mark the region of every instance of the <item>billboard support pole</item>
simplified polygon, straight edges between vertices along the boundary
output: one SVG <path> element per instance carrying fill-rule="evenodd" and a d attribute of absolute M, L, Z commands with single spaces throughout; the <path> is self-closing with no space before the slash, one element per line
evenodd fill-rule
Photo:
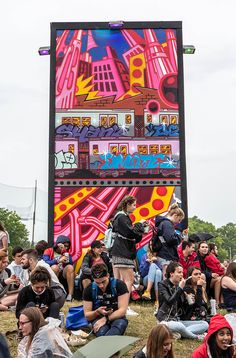
<path fill-rule="evenodd" d="M 35 224 L 36 212 L 36 208 L 37 192 L 37 180 L 35 180 L 34 195 L 34 202 L 33 217 L 32 233 L 32 238 L 31 245 L 33 248 L 34 244 L 34 240 Z"/>

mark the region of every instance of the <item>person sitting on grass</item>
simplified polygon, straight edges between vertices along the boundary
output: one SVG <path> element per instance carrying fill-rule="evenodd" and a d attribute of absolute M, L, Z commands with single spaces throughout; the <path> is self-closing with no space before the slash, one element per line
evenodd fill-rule
<path fill-rule="evenodd" d="M 4 250 L 0 251 L 0 311 L 6 311 L 10 309 L 10 307 L 15 305 L 18 293 L 11 293 L 10 295 L 10 288 L 12 285 L 16 285 L 17 287 L 21 284 L 16 276 L 17 275 L 12 275 L 10 270 L 7 267 L 9 263 L 7 253 Z"/>
<path fill-rule="evenodd" d="M 153 328 L 150 333 L 147 342 L 146 346 L 135 354 L 132 358 L 174 358 L 174 355 L 172 343 L 172 334 L 168 327 L 167 326 L 162 324 L 159 324 Z"/>
<path fill-rule="evenodd" d="M 37 267 L 42 267 L 46 268 L 49 273 L 51 278 L 50 283 L 51 281 L 50 287 L 53 289 L 55 297 L 56 302 L 58 302 L 59 306 L 59 308 L 63 307 L 66 297 L 66 292 L 64 286 L 60 283 L 58 278 L 55 273 L 47 263 L 43 260 L 38 260 L 38 254 L 36 250 L 32 249 L 27 249 L 22 252 L 21 262 L 23 269 L 24 273 L 20 278 L 21 282 L 23 282 L 24 286 L 26 286 L 30 284 L 30 282 L 29 277 L 31 272 Z"/>
<path fill-rule="evenodd" d="M 217 305 L 219 305 L 220 301 L 220 291 L 221 289 L 220 284 L 221 278 L 218 273 L 212 271 L 212 270 L 207 264 L 208 261 L 209 263 L 209 259 L 206 258 L 209 254 L 209 247 L 206 241 L 201 241 L 198 245 L 198 251 L 197 251 L 201 269 L 202 273 L 205 275 L 206 279 L 206 288 L 207 294 L 210 299 L 211 295 L 211 289 L 215 290 L 214 291 L 214 297 L 216 300 Z"/>
<path fill-rule="evenodd" d="M 97 264 L 91 267 L 91 271 L 93 282 L 88 285 L 84 290 L 83 295 L 83 303 L 85 318 L 92 323 L 93 329 L 96 336 L 102 336 L 123 335 L 127 327 L 128 322 L 125 316 L 128 305 L 129 297 L 129 293 L 126 285 L 123 281 L 114 278 L 110 278 L 106 264 Z"/>
<path fill-rule="evenodd" d="M 211 318 L 208 331 L 203 344 L 202 344 L 192 353 L 191 358 L 236 358 L 236 353 L 235 346 L 232 346 L 233 332 L 232 328 L 226 319 L 222 315 L 217 314 Z"/>
<path fill-rule="evenodd" d="M 38 267 L 31 273 L 30 278 L 31 284 L 23 288 L 19 293 L 17 301 L 16 310 L 16 318 L 19 318 L 21 312 L 24 308 L 29 307 L 38 307 L 41 311 L 44 317 L 52 317 L 58 319 L 59 317 L 59 304 L 55 301 L 55 297 L 54 293 L 52 289 L 48 287 L 50 283 L 50 274 L 46 269 L 42 267 Z"/>
<path fill-rule="evenodd" d="M 187 274 L 187 278 L 185 282 L 184 291 L 186 300 L 186 304 L 184 305 L 184 309 L 183 320 L 207 320 L 207 297 L 206 292 L 204 287 L 206 283 L 202 277 L 201 268 L 192 266 L 188 268 Z"/>
<path fill-rule="evenodd" d="M 106 252 L 102 251 L 104 250 L 104 246 L 102 242 L 100 241 L 96 240 L 94 241 L 93 241 L 91 245 L 91 249 L 86 253 L 83 259 L 81 266 L 81 273 L 80 280 L 82 284 L 83 289 L 87 287 L 92 281 L 91 270 L 92 266 L 98 263 L 104 263 L 108 267 L 108 271 L 111 276 L 112 272 L 112 266 L 110 262 L 110 260 Z"/>
<path fill-rule="evenodd" d="M 36 307 L 30 307 L 24 309 L 21 313 L 19 319 L 19 328 L 24 338 L 20 342 L 18 346 L 17 353 L 17 358 L 30 358 L 37 357 L 48 358 L 57 357 L 64 358 L 68 358 L 72 357 L 72 353 L 66 344 L 59 330 L 53 324 L 53 322 L 46 322 L 40 310 Z"/>
<path fill-rule="evenodd" d="M 182 265 L 184 278 L 186 278 L 188 268 L 192 266 L 199 267 L 200 269 L 200 264 L 198 258 L 197 259 L 197 254 L 195 251 L 195 243 L 190 241 L 183 241 L 178 247 L 178 253 L 179 257 L 178 262 Z"/>
<path fill-rule="evenodd" d="M 20 277 L 20 276 L 23 271 L 23 269 L 21 263 L 21 258 L 23 250 L 23 248 L 19 246 L 17 246 L 13 248 L 12 253 L 13 261 L 9 264 L 7 268 L 11 271 L 12 274 L 18 276 L 16 277 Z"/>
<path fill-rule="evenodd" d="M 221 291 L 223 298 L 224 303 L 224 307 L 228 310 L 236 310 L 236 262 L 233 262 L 229 264 L 229 265 L 224 276 L 222 277 L 221 282 Z"/>
<path fill-rule="evenodd" d="M 58 277 L 60 282 L 64 285 L 64 281 L 66 281 L 68 288 L 68 294 L 65 301 L 72 301 L 72 299 L 74 288 L 74 268 L 72 258 L 69 252 L 71 244 L 69 237 L 63 235 L 57 236 L 56 244 L 52 247 L 45 250 L 43 255 L 43 259 L 47 264 L 51 266 L 52 270 L 55 272 Z"/>
<path fill-rule="evenodd" d="M 141 261 L 139 269 L 140 269 L 140 273 L 143 279 L 143 283 L 146 288 L 145 292 L 143 293 L 142 298 L 146 300 L 151 300 L 151 291 L 153 286 L 154 286 L 156 301 L 155 303 L 157 306 L 158 302 L 158 284 L 162 279 L 162 271 L 161 271 L 157 262 L 157 257 L 156 253 L 152 252 L 151 249 L 148 249 L 147 253 L 143 255 Z"/>
<path fill-rule="evenodd" d="M 183 269 L 181 265 L 177 262 L 171 262 L 167 267 L 166 271 L 166 275 L 167 279 L 159 283 L 158 287 L 159 309 L 156 316 L 158 321 L 166 324 L 172 332 L 177 332 L 184 338 L 199 339 L 203 339 L 203 333 L 208 329 L 208 324 L 206 321 L 184 320 L 184 308 L 186 304 L 185 294 L 184 293 L 185 281 L 183 278 Z"/>

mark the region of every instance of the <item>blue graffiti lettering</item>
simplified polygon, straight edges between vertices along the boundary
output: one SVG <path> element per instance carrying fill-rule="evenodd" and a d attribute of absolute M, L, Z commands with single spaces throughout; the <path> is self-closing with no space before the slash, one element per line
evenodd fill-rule
<path fill-rule="evenodd" d="M 156 137 L 160 137 L 164 136 L 165 137 L 178 137 L 179 135 L 179 125 L 175 124 L 168 125 L 162 124 L 158 125 L 154 125 L 151 123 L 150 123 L 145 127 L 147 131 L 146 134 L 146 136 Z"/>
<path fill-rule="evenodd" d="M 125 133 L 123 129 L 121 128 L 116 124 L 115 124 L 108 128 L 102 127 L 96 127 L 92 125 L 80 127 L 72 124 L 62 124 L 56 128 L 56 135 L 65 137 L 66 138 L 79 138 L 80 142 L 88 142 L 88 138 L 114 137 L 116 138 L 119 137 L 124 137 Z M 127 133 L 129 129 L 126 129 Z"/>
<path fill-rule="evenodd" d="M 108 169 L 153 169 L 160 168 L 171 169 L 169 168 L 179 169 L 179 162 L 178 158 L 165 155 L 160 153 L 151 155 L 143 155 L 136 153 L 132 155 L 128 154 L 126 157 L 121 154 L 115 155 L 109 153 L 107 154 L 103 154 L 96 156 L 96 160 L 92 160 L 90 166 L 91 169 L 97 169 L 97 168 L 105 170 Z"/>

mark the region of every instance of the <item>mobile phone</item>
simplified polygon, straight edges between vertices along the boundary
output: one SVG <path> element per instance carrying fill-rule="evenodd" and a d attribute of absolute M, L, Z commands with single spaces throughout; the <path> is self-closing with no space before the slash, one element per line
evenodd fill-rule
<path fill-rule="evenodd" d="M 106 307 L 105 310 L 107 312 L 111 310 L 111 308 L 110 307 Z"/>
<path fill-rule="evenodd" d="M 40 306 L 40 308 L 45 308 L 46 306 L 46 305 L 42 303 Z"/>

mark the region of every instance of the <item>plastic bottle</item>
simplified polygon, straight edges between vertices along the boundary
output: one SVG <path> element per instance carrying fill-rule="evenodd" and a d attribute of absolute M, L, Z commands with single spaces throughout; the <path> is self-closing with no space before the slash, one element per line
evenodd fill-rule
<path fill-rule="evenodd" d="M 216 300 L 214 299 L 210 299 L 211 314 L 212 316 L 216 315 L 217 311 L 216 313 Z"/>

